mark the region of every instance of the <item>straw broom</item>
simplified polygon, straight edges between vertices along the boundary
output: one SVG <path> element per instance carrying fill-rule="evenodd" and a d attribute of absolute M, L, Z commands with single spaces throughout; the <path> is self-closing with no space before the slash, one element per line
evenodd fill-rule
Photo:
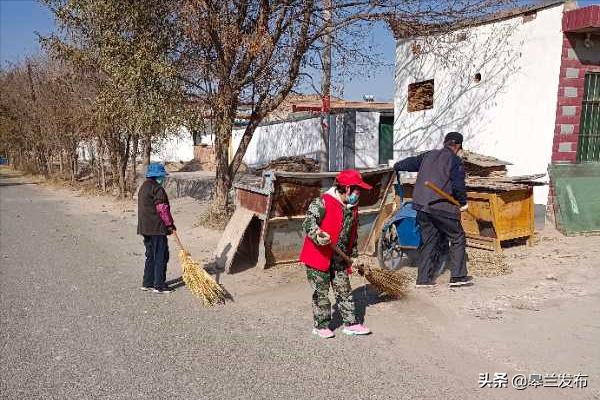
<path fill-rule="evenodd" d="M 184 247 L 176 231 L 172 231 L 179 248 L 179 258 L 182 268 L 182 277 L 185 284 L 192 293 L 197 297 L 202 300 L 205 305 L 212 306 L 225 300 L 225 293 L 223 289 L 207 272 L 199 262 L 193 260 L 190 253 Z"/>
<path fill-rule="evenodd" d="M 402 297 L 406 292 L 406 288 L 410 280 L 407 276 L 398 274 L 381 268 L 363 264 L 355 265 L 358 270 L 359 274 L 363 275 L 371 285 L 375 287 L 380 291 L 388 294 L 393 297 L 398 298 Z M 332 246 L 333 250 L 349 265 L 353 264 L 352 259 L 346 255 L 343 251 L 336 246 Z"/>

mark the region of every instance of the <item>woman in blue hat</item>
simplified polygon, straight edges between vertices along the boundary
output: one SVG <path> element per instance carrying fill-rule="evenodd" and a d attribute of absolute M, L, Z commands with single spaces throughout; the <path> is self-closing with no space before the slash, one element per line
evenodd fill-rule
<path fill-rule="evenodd" d="M 146 259 L 142 285 L 141 290 L 151 290 L 155 293 L 164 294 L 172 293 L 165 283 L 167 265 L 169 258 L 169 253 L 167 236 L 176 230 L 170 210 L 169 200 L 163 185 L 165 179 L 168 174 L 161 163 L 150 163 L 147 169 L 145 182 L 141 186 L 138 193 L 138 222 L 137 233 L 143 236 Z"/>

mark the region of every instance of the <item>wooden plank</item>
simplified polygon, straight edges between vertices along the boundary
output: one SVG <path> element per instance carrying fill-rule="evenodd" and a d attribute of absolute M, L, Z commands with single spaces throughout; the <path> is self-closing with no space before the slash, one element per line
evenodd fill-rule
<path fill-rule="evenodd" d="M 491 193 L 480 192 L 476 192 L 468 191 L 467 194 L 468 199 L 480 199 L 489 200 L 492 198 L 493 194 Z"/>
<path fill-rule="evenodd" d="M 229 273 L 237 250 L 252 219 L 256 214 L 252 211 L 241 207 L 237 207 L 225 229 L 217 246 L 216 253 L 215 252 L 217 268 L 226 272 Z"/>
<path fill-rule="evenodd" d="M 473 239 L 479 241 L 493 243 L 495 239 L 495 238 L 486 237 L 475 235 L 470 234 L 466 234 L 466 237 L 469 239 Z"/>
<path fill-rule="evenodd" d="M 293 172 L 275 171 L 276 178 L 301 178 L 314 179 L 331 178 L 335 178 L 339 172 L 323 172 L 315 173 Z M 394 170 L 392 167 L 383 167 L 379 168 L 361 169 L 360 172 L 363 177 L 380 174 L 384 175 Z"/>
<path fill-rule="evenodd" d="M 373 229 L 376 234 L 373 235 L 367 245 L 366 249 L 364 250 L 364 254 L 370 255 L 374 255 L 376 251 L 376 245 L 377 241 L 380 237 L 382 228 L 387 219 L 391 217 L 394 212 L 398 209 L 395 205 L 395 203 L 386 203 L 383 208 L 380 212 L 381 217 L 375 223 Z"/>
<path fill-rule="evenodd" d="M 493 244 L 483 244 L 473 240 L 469 239 L 467 239 L 467 247 L 475 248 L 485 250 L 491 251 L 495 251 L 496 249 L 495 245 Z"/>
<path fill-rule="evenodd" d="M 530 225 L 529 223 L 530 230 L 530 234 L 528 240 L 528 244 L 531 245 L 532 243 L 531 239 L 533 236 L 535 232 L 535 212 L 534 197 L 533 188 L 530 188 L 529 193 L 528 193 L 530 201 L 529 200 L 530 210 Z"/>
<path fill-rule="evenodd" d="M 393 173 L 390 173 L 387 186 L 384 192 L 377 212 L 377 216 L 375 221 L 372 226 L 368 236 L 365 242 L 364 248 L 359 249 L 359 253 L 362 249 L 362 253 L 371 255 L 375 255 L 375 246 L 374 233 L 376 229 L 381 229 L 385 220 L 385 216 L 383 215 L 382 211 L 385 205 L 390 189 L 393 185 L 394 180 L 393 177 Z"/>
<path fill-rule="evenodd" d="M 498 234 L 498 221 L 500 216 L 499 207 L 498 201 L 499 197 L 496 193 L 492 197 L 490 202 L 492 215 L 491 221 L 493 226 L 496 237 L 494 241 L 494 249 L 497 253 L 502 251 L 501 244 L 501 240 Z"/>
<path fill-rule="evenodd" d="M 467 247 L 476 248 L 491 251 L 495 251 L 497 247 L 497 241 L 495 238 L 491 238 L 474 235 L 467 234 Z"/>
<path fill-rule="evenodd" d="M 246 209 L 254 212 L 263 216 L 266 215 L 267 208 L 268 196 L 263 194 L 250 191 L 246 190 L 242 188 L 236 188 L 235 192 L 236 196 L 236 201 L 238 205 Z"/>
<path fill-rule="evenodd" d="M 262 227 L 259 240 L 259 252 L 257 264 L 258 268 L 266 269 L 268 265 L 267 260 L 267 243 L 266 239 L 269 226 L 269 219 L 271 215 L 272 211 L 273 198 L 275 191 L 275 187 L 272 193 L 268 197 L 265 218 Z"/>

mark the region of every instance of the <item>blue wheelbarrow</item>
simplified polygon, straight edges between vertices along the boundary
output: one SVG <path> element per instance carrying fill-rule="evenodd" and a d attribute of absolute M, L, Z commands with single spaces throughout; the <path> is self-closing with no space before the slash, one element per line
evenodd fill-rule
<path fill-rule="evenodd" d="M 416 255 L 416 251 L 419 247 L 421 243 L 421 233 L 416 218 L 418 213 L 414 210 L 412 201 L 404 201 L 404 195 L 399 173 L 396 173 L 396 183 L 394 186 L 395 194 L 400 200 L 400 207 L 383 225 L 377 248 L 377 255 L 380 267 L 393 271 L 407 264 L 412 264 Z"/>

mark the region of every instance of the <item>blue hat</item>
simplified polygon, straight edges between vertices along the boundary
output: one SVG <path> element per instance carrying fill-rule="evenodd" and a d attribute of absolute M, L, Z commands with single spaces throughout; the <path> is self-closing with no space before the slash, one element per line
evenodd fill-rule
<path fill-rule="evenodd" d="M 150 163 L 147 168 L 146 175 L 147 178 L 156 177 L 164 177 L 169 175 L 166 171 L 163 165 L 159 163 Z"/>

